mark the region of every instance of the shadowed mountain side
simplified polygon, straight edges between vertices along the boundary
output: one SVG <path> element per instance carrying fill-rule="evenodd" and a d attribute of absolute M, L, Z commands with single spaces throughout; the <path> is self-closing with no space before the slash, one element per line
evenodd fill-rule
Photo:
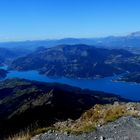
<path fill-rule="evenodd" d="M 12 131 L 15 132 L 15 131 L 28 126 L 36 122 L 37 122 L 39 126 L 52 124 L 58 120 L 65 120 L 69 118 L 74 119 L 75 119 L 79 118 L 82 113 L 96 104 L 101 104 L 112 103 L 115 101 L 128 101 L 118 96 L 102 92 L 86 90 L 82 90 L 82 89 L 64 85 L 53 83 L 55 84 L 43 83 L 37 82 L 19 79 L 12 79 L 10 80 L 6 80 L 2 82 L 0 82 L 0 127 L 1 135 L 4 133 L 8 133 Z"/>

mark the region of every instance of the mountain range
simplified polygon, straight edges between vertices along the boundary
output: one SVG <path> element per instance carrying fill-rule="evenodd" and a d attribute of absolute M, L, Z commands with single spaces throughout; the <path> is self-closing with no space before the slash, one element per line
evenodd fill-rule
<path fill-rule="evenodd" d="M 101 124 L 105 123 L 99 123 L 99 119 L 102 122 L 100 118 L 104 117 L 109 121 L 113 121 L 120 117 L 127 115 L 127 111 L 130 113 L 136 113 L 135 107 L 133 107 L 133 103 L 124 104 L 130 100 L 123 99 L 119 96 L 108 93 L 77 88 L 63 84 L 53 83 L 45 83 L 20 79 L 7 79 L 0 82 L 0 139 L 11 134 L 19 133 L 19 130 L 23 130 L 28 127 L 31 132 L 35 129 L 46 128 L 51 126 L 56 123 L 63 125 L 63 121 L 69 122 L 69 118 L 75 122 L 71 124 L 71 128 L 76 130 L 80 127 L 82 121 L 82 126 L 88 133 L 92 128 L 90 123 Z M 121 80 L 131 82 L 139 82 L 140 76 L 139 72 L 140 70 L 140 54 L 136 51 L 139 49 L 140 35 L 140 31 L 124 37 L 113 37 L 90 39 L 75 39 L 71 38 L 59 40 L 39 41 L 33 41 L 5 43 L 0 43 L 0 65 L 1 66 L 7 65 L 9 70 L 16 70 L 21 71 L 36 70 L 47 76 L 61 77 L 90 79 L 95 78 L 100 78 L 127 73 Z M 7 70 L 0 69 L 0 78 L 4 78 L 7 74 Z M 85 116 L 85 119 L 83 120 L 81 116 Z M 135 50 L 130 51 L 130 47 Z M 79 118 L 82 119 L 79 123 Z M 104 115 L 106 110 L 106 117 Z M 68 123 L 66 125 L 69 129 Z M 88 121 L 84 121 L 87 119 L 88 117 Z M 79 126 L 75 126 L 76 123 Z M 112 104 L 114 105 L 107 105 Z"/>
<path fill-rule="evenodd" d="M 99 78 L 103 77 L 112 76 L 115 74 L 119 74 L 127 72 L 125 71 L 135 72 L 140 70 L 140 55 L 137 55 L 130 52 L 126 50 L 120 49 L 113 49 L 99 48 L 92 46 L 80 44 L 78 45 L 62 45 L 54 47 L 48 48 L 41 48 L 34 52 L 24 57 L 20 57 L 20 58 L 14 60 L 9 67 L 11 69 L 15 69 L 20 71 L 27 70 L 36 70 L 43 74 L 47 76 L 65 77 L 72 78 Z"/>
<path fill-rule="evenodd" d="M 112 36 L 96 38 L 69 38 L 59 39 L 41 40 L 37 40 L 33 41 L 29 40 L 25 41 L 5 42 L 1 42 L 0 45 L 0 47 L 9 48 L 15 47 L 18 48 L 23 48 L 29 49 L 31 50 L 41 46 L 50 47 L 65 44 L 71 45 L 80 44 L 94 45 L 100 47 L 106 47 L 113 48 L 111 47 L 120 48 L 139 48 L 140 44 L 140 32 L 138 31 L 139 32 L 134 32 L 128 35 L 122 36 Z"/>

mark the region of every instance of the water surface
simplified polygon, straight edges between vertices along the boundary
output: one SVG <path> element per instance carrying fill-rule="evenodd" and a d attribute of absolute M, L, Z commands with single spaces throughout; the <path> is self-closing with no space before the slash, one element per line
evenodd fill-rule
<path fill-rule="evenodd" d="M 10 71 L 5 79 L 12 78 L 23 78 L 25 79 L 38 81 L 45 82 L 53 83 L 54 82 L 66 84 L 78 87 L 85 89 L 85 88 L 88 89 L 102 91 L 117 94 L 122 96 L 123 97 L 130 99 L 136 100 L 140 100 L 140 84 L 129 83 L 123 82 L 114 82 L 112 81 L 118 77 L 118 76 L 109 77 L 100 79 L 89 80 L 81 79 L 69 79 L 64 77 L 60 78 L 56 78 L 48 77 L 44 75 L 39 74 L 37 71 L 25 71 L 21 72 L 17 71 Z M 6 67 L 2 67 L 5 69 L 6 69 Z"/>

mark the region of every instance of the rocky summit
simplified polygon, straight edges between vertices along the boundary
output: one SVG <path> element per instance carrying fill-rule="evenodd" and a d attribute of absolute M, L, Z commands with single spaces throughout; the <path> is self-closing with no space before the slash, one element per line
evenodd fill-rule
<path fill-rule="evenodd" d="M 31 139 L 34 140 L 140 140 L 140 118 L 139 120 L 140 114 L 140 104 L 138 103 L 122 103 L 116 102 L 112 105 L 108 104 L 109 105 L 96 105 L 91 109 L 87 111 L 77 120 L 76 121 L 68 120 L 64 122 L 59 122 L 55 124 L 51 127 L 52 128 L 45 131 L 47 132 L 37 135 Z"/>
<path fill-rule="evenodd" d="M 86 133 L 79 135 L 74 135 L 66 133 L 49 131 L 43 134 L 33 137 L 32 140 L 140 140 L 140 120 L 138 118 L 130 117 L 123 117 L 113 122 L 112 122 L 100 127 L 100 125 L 96 130 L 96 131 L 90 133 Z"/>

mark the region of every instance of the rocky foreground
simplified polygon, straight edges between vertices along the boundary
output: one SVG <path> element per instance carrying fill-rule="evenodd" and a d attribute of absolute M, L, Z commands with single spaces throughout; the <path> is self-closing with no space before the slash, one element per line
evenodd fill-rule
<path fill-rule="evenodd" d="M 113 122 L 112 122 L 102 126 L 98 126 L 96 130 L 92 132 L 88 133 L 86 133 L 79 135 L 68 134 L 66 131 L 65 133 L 59 132 L 49 131 L 43 134 L 38 135 L 32 138 L 32 140 L 140 140 L 140 120 L 138 118 L 130 117 L 123 117 Z"/>
<path fill-rule="evenodd" d="M 117 102 L 112 105 L 96 105 L 92 108 L 84 113 L 79 119 L 75 121 L 71 120 L 68 120 L 64 122 L 58 122 L 54 124 L 51 128 L 46 131 L 46 133 L 39 134 L 32 138 L 32 140 L 140 140 L 140 103 L 119 103 Z"/>

